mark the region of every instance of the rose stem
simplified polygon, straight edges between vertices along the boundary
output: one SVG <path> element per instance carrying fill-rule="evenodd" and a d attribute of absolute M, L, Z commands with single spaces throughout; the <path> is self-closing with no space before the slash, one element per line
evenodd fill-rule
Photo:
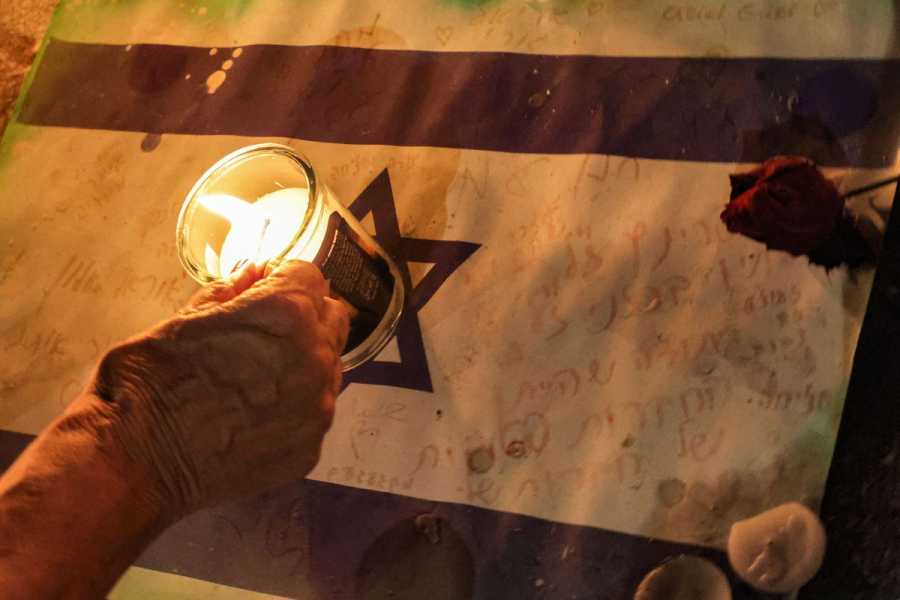
<path fill-rule="evenodd" d="M 900 181 L 900 175 L 885 179 L 880 180 L 864 186 L 849 191 L 843 194 L 841 198 L 847 198 L 861 194 L 886 185 Z"/>

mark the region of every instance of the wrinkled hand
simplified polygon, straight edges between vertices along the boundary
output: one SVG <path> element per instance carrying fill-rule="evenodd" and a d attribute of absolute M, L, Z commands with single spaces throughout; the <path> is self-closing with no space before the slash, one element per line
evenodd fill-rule
<path fill-rule="evenodd" d="M 212 284 L 201 290 L 177 316 L 111 350 L 100 362 L 92 389 L 109 406 L 121 446 L 138 468 L 144 468 L 154 482 L 163 508 L 174 518 L 204 506 L 304 477 L 317 464 L 323 438 L 331 423 L 341 375 L 340 353 L 346 342 L 349 324 L 346 310 L 328 295 L 329 287 L 317 268 L 307 263 L 289 262 L 265 277 L 261 267 L 250 267 L 229 281 Z"/>

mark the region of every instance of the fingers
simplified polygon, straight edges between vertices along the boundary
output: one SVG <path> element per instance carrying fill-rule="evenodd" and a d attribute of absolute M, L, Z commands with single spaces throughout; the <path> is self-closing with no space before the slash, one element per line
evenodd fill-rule
<path fill-rule="evenodd" d="M 213 305 L 222 304 L 231 300 L 242 293 L 262 277 L 264 265 L 249 264 L 227 279 L 208 284 L 195 293 L 187 304 L 187 308 L 199 310 Z"/>
<path fill-rule="evenodd" d="M 333 377 L 330 388 L 323 395 L 321 407 L 326 427 L 326 431 L 331 428 L 336 410 L 336 401 L 341 388 L 342 365 L 338 356 L 333 373 Z"/>
<path fill-rule="evenodd" d="M 226 280 L 222 280 L 208 284 L 196 292 L 187 303 L 185 309 L 200 310 L 215 305 L 222 304 L 231 300 L 237 295 L 230 281 Z"/>
<path fill-rule="evenodd" d="M 271 271 L 269 278 L 274 280 L 273 291 L 284 293 L 289 298 L 311 300 L 315 306 L 319 321 L 324 327 L 326 339 L 336 355 L 340 356 L 347 342 L 351 317 L 344 303 L 329 296 L 330 292 L 330 285 L 323 277 L 319 269 L 310 263 L 298 261 L 289 261 Z"/>
<path fill-rule="evenodd" d="M 268 262 L 260 264 L 249 264 L 228 279 L 236 296 L 249 289 L 254 284 L 264 278 L 268 268 Z"/>
<path fill-rule="evenodd" d="M 268 266 L 263 267 L 263 272 L 268 274 L 265 278 L 257 282 L 247 293 L 253 295 L 275 293 L 289 297 L 293 296 L 298 299 L 301 295 L 312 301 L 317 314 L 321 314 L 324 298 L 329 292 L 329 285 L 317 267 L 311 263 L 301 261 L 291 260 L 274 267 Z"/>
<path fill-rule="evenodd" d="M 341 355 L 346 344 L 349 332 L 350 318 L 348 312 L 342 303 L 329 297 L 323 298 L 323 308 L 320 314 L 320 321 L 325 327 L 329 342 L 337 355 Z"/>
<path fill-rule="evenodd" d="M 222 305 L 224 318 L 261 328 L 271 334 L 292 339 L 301 346 L 307 346 L 317 338 L 327 345 L 339 357 L 347 343 L 351 315 L 342 301 L 329 297 L 330 287 L 317 267 L 310 263 L 298 261 L 289 261 L 273 268 L 268 264 L 247 266 L 229 280 L 208 286 L 197 295 L 197 304 L 215 302 Z"/>
<path fill-rule="evenodd" d="M 329 294 L 329 287 L 318 268 L 310 263 L 299 261 L 289 261 L 273 267 L 271 262 L 259 264 L 250 263 L 227 279 L 211 283 L 200 289 L 187 303 L 187 308 L 200 309 L 212 305 L 226 303 L 251 290 L 260 292 L 273 291 L 289 294 L 302 294 L 308 296 L 313 302 L 318 313 L 322 311 L 322 299 Z"/>
<path fill-rule="evenodd" d="M 336 364 L 334 370 L 334 378 L 332 390 L 333 399 L 332 404 L 340 393 L 341 389 L 342 381 L 343 364 L 340 355 L 336 356 Z"/>
<path fill-rule="evenodd" d="M 336 293 L 333 292 L 328 296 L 332 299 L 340 302 L 344 309 L 349 313 L 349 317 L 351 321 L 356 318 L 359 314 L 359 310 L 345 299 Z"/>
<path fill-rule="evenodd" d="M 329 294 L 329 288 L 327 283 L 318 267 L 308 262 L 296 260 L 291 260 L 276 266 L 274 269 L 269 269 L 269 274 L 267 280 L 278 286 L 300 289 L 308 292 L 312 295 L 321 297 Z"/>

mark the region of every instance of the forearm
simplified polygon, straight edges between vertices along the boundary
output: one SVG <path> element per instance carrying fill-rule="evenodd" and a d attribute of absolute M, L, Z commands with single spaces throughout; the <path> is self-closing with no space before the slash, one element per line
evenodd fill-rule
<path fill-rule="evenodd" d="M 305 477 L 317 462 L 323 438 L 331 423 L 340 382 L 341 356 L 349 329 L 347 312 L 328 295 L 328 284 L 314 265 L 292 261 L 265 276 L 259 267 L 248 268 L 235 279 L 202 289 L 182 312 L 156 327 L 111 349 L 102 359 L 86 392 L 47 428 L 0 479 L 0 594 L 4 599 L 101 598 L 155 536 L 176 519 L 202 507 Z"/>
<path fill-rule="evenodd" d="M 46 429 L 0 479 L 0 585 L 5 597 L 13 599 L 66 598 L 95 598 L 103 596 L 138 555 L 167 524 L 147 474 L 127 457 L 115 434 L 114 414 L 104 402 L 95 396 L 85 394 L 77 399 L 63 414 Z"/>

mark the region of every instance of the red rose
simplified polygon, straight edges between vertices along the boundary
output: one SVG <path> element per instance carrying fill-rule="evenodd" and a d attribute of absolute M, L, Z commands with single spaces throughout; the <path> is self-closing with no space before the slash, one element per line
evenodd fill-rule
<path fill-rule="evenodd" d="M 832 182 L 825 178 L 810 160 L 804 158 L 779 156 L 769 159 L 759 167 L 747 173 L 731 175 L 731 193 L 729 202 L 721 214 L 721 218 L 730 232 L 738 233 L 764 243 L 768 248 L 786 251 L 794 255 L 806 255 L 820 247 L 833 235 L 843 215 L 843 200 Z"/>

